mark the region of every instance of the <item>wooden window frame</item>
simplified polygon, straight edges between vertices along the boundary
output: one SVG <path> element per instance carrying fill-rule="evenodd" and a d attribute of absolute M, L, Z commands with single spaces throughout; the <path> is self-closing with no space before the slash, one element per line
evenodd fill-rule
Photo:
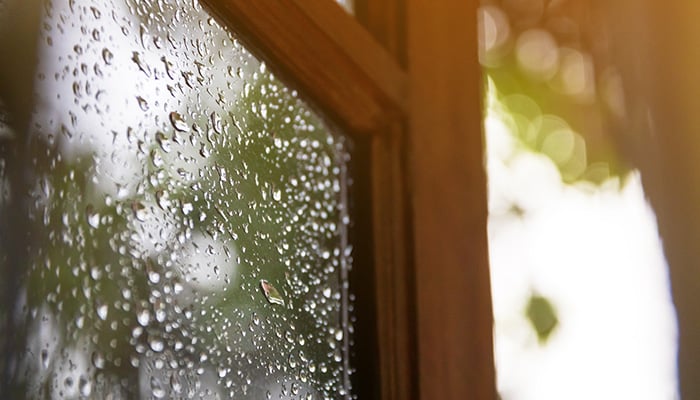
<path fill-rule="evenodd" d="M 476 0 L 444 0 L 433 2 L 418 0 L 356 0 L 357 19 L 330 0 L 202 0 L 206 7 L 270 64 L 271 69 L 303 92 L 315 106 L 353 137 L 363 138 L 370 143 L 366 161 L 370 189 L 374 292 L 378 362 L 378 394 L 381 399 L 496 399 L 492 338 L 493 323 L 488 264 L 486 182 L 484 169 L 481 100 L 481 73 L 477 57 Z"/>

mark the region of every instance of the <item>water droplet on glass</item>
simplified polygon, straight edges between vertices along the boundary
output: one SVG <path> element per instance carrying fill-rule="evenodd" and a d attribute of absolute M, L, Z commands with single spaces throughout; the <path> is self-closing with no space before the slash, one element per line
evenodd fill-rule
<path fill-rule="evenodd" d="M 216 112 L 212 112 L 210 116 L 212 126 L 215 132 L 219 134 L 222 134 L 223 130 L 221 118 Z"/>
<path fill-rule="evenodd" d="M 89 379 L 88 380 L 85 376 L 81 375 L 79 379 L 79 390 L 81 395 L 86 397 L 91 395 L 92 390 L 92 385 Z"/>
<path fill-rule="evenodd" d="M 106 64 L 110 66 L 113 60 L 113 55 L 109 49 L 105 48 L 102 51 L 102 57 L 105 63 Z"/>
<path fill-rule="evenodd" d="M 101 304 L 96 307 L 96 311 L 98 316 L 101 320 L 106 320 L 106 319 L 108 315 L 108 306 L 105 304 Z"/>
<path fill-rule="evenodd" d="M 163 190 L 160 190 L 156 192 L 156 200 L 159 207 L 163 210 L 168 210 L 171 205 L 171 201 L 170 201 L 168 192 Z"/>
<path fill-rule="evenodd" d="M 78 83 L 77 81 L 73 83 L 72 88 L 74 95 L 79 98 L 82 97 L 81 89 L 81 85 L 79 81 Z"/>
<path fill-rule="evenodd" d="M 133 338 L 139 338 L 143 333 L 143 329 L 141 326 L 137 326 L 132 329 L 132 333 L 131 333 Z"/>
<path fill-rule="evenodd" d="M 173 293 L 177 295 L 178 294 L 182 293 L 184 289 L 184 287 L 181 283 L 177 282 L 173 284 Z"/>
<path fill-rule="evenodd" d="M 176 130 L 181 132 L 185 132 L 189 131 L 189 127 L 180 114 L 176 112 L 172 112 L 169 114 L 169 118 L 172 125 Z"/>
<path fill-rule="evenodd" d="M 40 356 L 41 360 L 41 364 L 44 369 L 48 368 L 49 364 L 49 354 L 47 349 L 42 349 L 41 352 Z"/>
<path fill-rule="evenodd" d="M 141 41 L 141 46 L 145 48 L 147 48 L 148 45 L 150 41 L 150 36 L 147 27 L 142 24 L 141 24 L 139 28 Z"/>
<path fill-rule="evenodd" d="M 166 73 L 170 79 L 174 79 L 175 76 L 173 71 L 174 67 L 172 63 L 164 56 L 160 58 L 164 65 Z M 156 47 L 160 48 L 161 44 L 159 36 L 154 39 L 154 45 L 155 43 Z"/>
<path fill-rule="evenodd" d="M 136 202 L 132 202 L 131 207 L 134 217 L 138 220 L 142 222 L 146 221 L 147 217 L 147 213 L 146 208 L 142 203 L 135 201 Z"/>
<path fill-rule="evenodd" d="M 158 339 L 151 339 L 149 343 L 150 348 L 155 352 L 162 352 L 164 348 L 164 343 L 162 340 Z"/>
<path fill-rule="evenodd" d="M 86 215 L 87 221 L 90 226 L 95 229 L 99 228 L 100 220 L 100 215 L 96 212 L 95 211 L 93 206 L 91 205 L 87 205 L 86 208 Z"/>
<path fill-rule="evenodd" d="M 148 111 L 149 107 L 148 103 L 143 97 L 139 96 L 136 97 L 139 106 L 142 111 Z"/>
<path fill-rule="evenodd" d="M 156 140 L 158 143 L 160 147 L 165 153 L 169 153 L 171 151 L 170 142 L 163 132 L 158 131 L 156 134 Z"/>
<path fill-rule="evenodd" d="M 155 311 L 155 317 L 156 321 L 161 322 L 161 323 L 165 321 L 166 315 L 166 311 L 163 309 L 159 309 Z"/>
<path fill-rule="evenodd" d="M 170 386 L 173 392 L 178 394 L 182 392 L 182 385 L 179 380 L 175 373 L 170 378 Z"/>
<path fill-rule="evenodd" d="M 92 358 L 91 356 L 93 366 L 98 369 L 103 369 L 105 366 L 105 360 L 103 356 L 100 352 L 96 351 L 92 353 Z"/>
<path fill-rule="evenodd" d="M 166 394 L 166 392 L 162 386 L 162 385 L 159 379 L 153 376 L 150 379 L 150 385 L 151 391 L 154 397 L 158 399 L 164 398 Z"/>
<path fill-rule="evenodd" d="M 202 144 L 200 148 L 200 154 L 203 158 L 207 158 L 211 155 L 211 151 L 208 148 L 208 147 L 203 144 Z"/>
<path fill-rule="evenodd" d="M 267 300 L 270 304 L 284 305 L 285 303 L 283 298 L 279 292 L 272 284 L 265 280 L 261 280 L 260 285 Z"/>
<path fill-rule="evenodd" d="M 132 54 L 132 60 L 147 77 L 151 77 L 151 71 L 148 65 L 141 60 L 141 57 L 139 52 L 134 51 Z"/>
<path fill-rule="evenodd" d="M 148 278 L 151 283 L 155 284 L 159 283 L 161 278 L 159 273 L 156 271 L 149 271 L 148 274 Z"/>
<path fill-rule="evenodd" d="M 140 325 L 145 327 L 149 324 L 150 320 L 150 313 L 148 309 L 144 309 L 137 313 L 137 320 Z"/>
<path fill-rule="evenodd" d="M 158 168 L 162 167 L 165 163 L 160 153 L 159 154 L 156 150 L 152 150 L 150 154 L 151 161 L 153 165 L 157 168 Z"/>
<path fill-rule="evenodd" d="M 182 204 L 182 210 L 183 214 L 188 215 L 194 210 L 194 207 L 192 203 L 186 203 Z"/>
<path fill-rule="evenodd" d="M 99 267 L 99 266 L 95 266 L 90 269 L 90 275 L 93 280 L 99 280 L 102 276 L 102 268 Z"/>

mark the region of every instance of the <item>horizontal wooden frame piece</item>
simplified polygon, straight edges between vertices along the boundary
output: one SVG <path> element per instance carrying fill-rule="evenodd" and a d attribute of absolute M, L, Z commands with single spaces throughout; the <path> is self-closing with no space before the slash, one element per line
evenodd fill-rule
<path fill-rule="evenodd" d="M 408 107 L 407 84 L 407 75 L 384 48 L 352 17 L 334 2 L 327 0 L 202 0 L 206 7 L 228 27 L 235 31 L 247 45 L 257 50 L 262 57 L 270 62 L 269 68 L 295 84 L 316 105 L 343 127 L 354 133 L 378 133 L 391 121 L 405 114 Z"/>

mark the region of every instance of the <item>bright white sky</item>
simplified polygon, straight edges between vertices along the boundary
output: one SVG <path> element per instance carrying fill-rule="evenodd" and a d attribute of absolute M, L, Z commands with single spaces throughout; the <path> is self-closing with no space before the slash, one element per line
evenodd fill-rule
<path fill-rule="evenodd" d="M 567 186 L 562 183 L 558 170 L 548 158 L 516 147 L 512 134 L 496 113 L 491 112 L 486 121 L 490 208 L 489 235 L 495 321 L 495 350 L 499 390 L 504 400 L 676 399 L 676 320 L 670 296 L 666 265 L 657 231 L 655 217 L 644 197 L 639 175 L 635 172 L 623 183 L 612 179 L 601 187 L 586 185 Z M 541 346 L 525 315 L 526 300 L 533 291 L 549 298 L 557 309 L 560 324 L 546 344 Z M 526 211 L 522 217 L 506 211 L 515 203 Z"/>

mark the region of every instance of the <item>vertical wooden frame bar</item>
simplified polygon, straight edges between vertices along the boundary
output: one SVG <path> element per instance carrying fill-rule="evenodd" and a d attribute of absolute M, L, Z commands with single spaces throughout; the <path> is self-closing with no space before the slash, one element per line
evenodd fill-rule
<path fill-rule="evenodd" d="M 414 236 L 417 317 L 418 371 L 420 399 L 492 399 L 496 397 L 492 339 L 493 318 L 490 297 L 487 234 L 487 196 L 483 152 L 481 101 L 481 71 L 477 58 L 476 0 L 443 0 L 437 1 L 407 0 L 407 57 L 409 74 L 410 102 L 408 124 L 410 182 Z"/>
<path fill-rule="evenodd" d="M 383 137 L 375 140 L 375 155 L 372 159 L 375 170 L 375 225 L 377 263 L 382 264 L 382 255 L 393 251 L 380 239 L 384 238 L 403 245 L 404 257 L 377 269 L 378 292 L 397 281 L 394 296 L 400 296 L 400 291 L 409 291 L 409 301 L 378 305 L 379 341 L 391 348 L 388 355 L 381 351 L 383 398 L 458 399 L 490 399 L 496 397 L 492 336 L 493 323 L 488 265 L 486 183 L 483 158 L 481 99 L 481 70 L 477 60 L 476 15 L 477 3 L 451 0 L 438 2 L 387 0 L 355 2 L 358 18 L 409 72 L 410 106 L 405 126 L 393 126 L 394 142 Z M 387 203 L 410 208 L 405 219 L 395 212 L 393 224 L 410 236 L 402 239 L 386 230 L 393 222 L 384 220 L 391 211 Z M 404 342 L 403 347 L 385 343 L 396 333 Z M 395 152 L 400 167 L 392 171 L 387 164 Z M 418 350 L 415 357 L 401 357 L 402 351 Z M 404 196 L 386 191 L 402 186 Z M 401 330 L 412 327 L 412 335 L 401 335 Z M 407 363 L 414 366 L 409 369 L 398 367 Z M 411 310 L 404 318 L 399 317 L 405 310 Z"/>
<path fill-rule="evenodd" d="M 406 186 L 405 150 L 406 146 L 403 126 L 397 122 L 387 127 L 387 133 L 373 137 L 371 156 L 372 172 L 373 221 L 376 296 L 377 332 L 381 399 L 396 400 L 417 398 L 418 391 L 416 341 L 415 297 L 410 228 L 409 198 Z"/>
<path fill-rule="evenodd" d="M 373 233 L 374 238 L 377 333 L 381 399 L 418 399 L 415 303 L 415 284 L 414 279 L 410 208 L 407 167 L 406 119 L 395 119 L 379 130 L 373 137 L 370 161 L 372 167 Z M 384 47 L 400 65 L 405 65 L 405 8 L 402 0 L 355 0 L 355 17 Z"/>

